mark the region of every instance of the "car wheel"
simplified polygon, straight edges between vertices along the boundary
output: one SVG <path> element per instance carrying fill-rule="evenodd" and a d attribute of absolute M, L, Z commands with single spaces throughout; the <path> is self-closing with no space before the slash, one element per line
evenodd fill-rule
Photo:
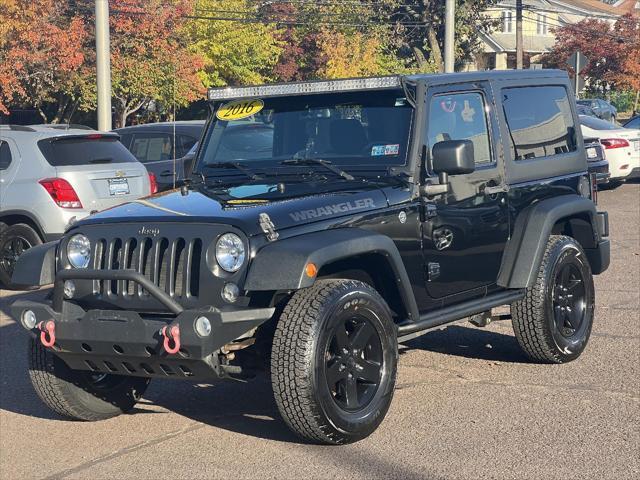
<path fill-rule="evenodd" d="M 286 424 L 302 438 L 318 443 L 331 444 L 345 444 L 367 437 L 379 426 L 388 411 L 394 392 L 398 355 L 396 329 L 387 304 L 371 286 L 356 280 L 319 280 L 312 287 L 296 292 L 286 306 L 278 322 L 273 342 L 271 365 L 273 391 L 278 408 Z"/>
<path fill-rule="evenodd" d="M 95 421 L 107 419 L 131 410 L 147 389 L 150 379 L 143 378 L 113 375 L 96 372 L 72 370 L 65 362 L 41 345 L 36 339 L 29 338 L 29 373 L 32 385 L 40 398 L 50 409 L 62 416 L 76 420 Z"/>
<path fill-rule="evenodd" d="M 551 236 L 547 245 L 535 284 L 527 290 L 524 299 L 513 304 L 511 309 L 513 327 L 518 342 L 527 355 L 533 360 L 551 363 L 566 363 L 579 357 L 588 343 L 594 318 L 595 297 L 592 273 L 584 251 L 575 239 L 565 236 Z"/>
<path fill-rule="evenodd" d="M 6 289 L 18 289 L 21 287 L 11 283 L 11 278 L 19 257 L 26 250 L 43 242 L 35 230 L 27 224 L 16 224 L 7 227 L 0 232 L 0 285 Z"/>

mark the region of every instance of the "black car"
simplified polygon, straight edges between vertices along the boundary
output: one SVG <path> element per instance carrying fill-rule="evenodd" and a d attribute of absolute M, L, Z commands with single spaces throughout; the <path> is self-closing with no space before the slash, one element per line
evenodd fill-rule
<path fill-rule="evenodd" d="M 624 124 L 624 128 L 633 129 L 640 129 L 640 114 L 636 116 L 632 117 L 629 121 Z"/>
<path fill-rule="evenodd" d="M 586 99 L 582 100 L 578 100 L 577 103 L 582 106 L 587 107 L 591 109 L 594 115 L 587 113 L 587 115 L 592 115 L 604 120 L 610 121 L 613 123 L 615 123 L 617 116 L 617 111 L 615 107 L 608 102 L 604 100 L 600 99 Z"/>
<path fill-rule="evenodd" d="M 104 211 L 72 224 L 61 240 L 28 250 L 18 262 L 13 281 L 27 285 L 54 284 L 51 299 L 14 302 L 11 315 L 30 333 L 29 367 L 34 388 L 49 408 L 72 419 L 101 420 L 132 410 L 153 377 L 208 382 L 215 378 L 246 379 L 268 374 L 280 415 L 294 432 L 313 443 L 344 444 L 362 439 L 376 430 L 389 409 L 395 388 L 399 344 L 464 317 L 481 327 L 493 320 L 492 308 L 509 304 L 516 338 L 524 353 L 535 362 L 564 363 L 577 359 L 586 348 L 594 319 L 594 275 L 609 268 L 608 215 L 596 209 L 595 178 L 590 176 L 570 81 L 565 71 L 518 71 L 439 75 L 415 75 L 294 83 L 209 90 L 212 115 L 198 150 L 192 178 L 181 189 Z"/>
<path fill-rule="evenodd" d="M 205 125 L 205 121 L 185 121 L 154 123 L 121 128 L 114 131 L 120 135 L 120 140 L 147 169 L 150 173 L 154 173 L 156 177 L 159 191 L 165 191 L 181 185 L 185 177 L 185 172 L 189 171 L 192 166 L 193 156 L 186 155 L 199 140 Z"/>
<path fill-rule="evenodd" d="M 605 156 L 605 150 L 598 138 L 584 138 L 585 151 L 587 159 L 588 171 L 590 175 L 595 175 L 597 185 L 605 185 L 609 183 L 611 174 L 609 170 L 609 164 Z"/>

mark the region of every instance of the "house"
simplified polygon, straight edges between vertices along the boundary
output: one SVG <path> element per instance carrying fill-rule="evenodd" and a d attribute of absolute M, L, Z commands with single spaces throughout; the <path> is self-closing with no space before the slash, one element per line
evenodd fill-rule
<path fill-rule="evenodd" d="M 639 11 L 640 1 L 619 0 L 614 4 L 598 0 L 523 0 L 523 31 L 524 67 L 528 68 L 537 62 L 541 55 L 551 49 L 556 41 L 553 29 L 570 24 L 574 24 L 589 18 L 596 18 L 614 23 L 618 17 L 628 12 Z M 499 2 L 487 11 L 487 15 L 499 21 L 498 27 L 490 33 L 481 33 L 482 50 L 475 55 L 475 60 L 466 66 L 466 70 L 512 69 L 516 67 L 516 0 L 506 0 Z"/>

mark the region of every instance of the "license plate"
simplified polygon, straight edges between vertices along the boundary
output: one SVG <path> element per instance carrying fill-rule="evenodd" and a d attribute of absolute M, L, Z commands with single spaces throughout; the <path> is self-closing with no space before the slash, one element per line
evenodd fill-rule
<path fill-rule="evenodd" d="M 128 195 L 130 192 L 129 188 L 128 179 L 124 178 L 114 178 L 108 180 L 109 186 L 109 192 L 111 196 L 115 196 Z"/>
<path fill-rule="evenodd" d="M 592 159 L 592 158 L 596 158 L 598 156 L 597 151 L 595 148 L 587 148 L 586 153 L 587 151 L 587 158 Z"/>

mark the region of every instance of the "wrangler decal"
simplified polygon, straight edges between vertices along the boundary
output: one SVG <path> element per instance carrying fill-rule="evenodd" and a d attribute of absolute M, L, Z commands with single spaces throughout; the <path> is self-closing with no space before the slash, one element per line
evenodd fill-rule
<path fill-rule="evenodd" d="M 366 198 L 353 201 L 323 206 L 314 209 L 297 211 L 289 214 L 292 219 L 297 222 L 342 213 L 369 208 L 376 207 L 373 198 Z"/>

